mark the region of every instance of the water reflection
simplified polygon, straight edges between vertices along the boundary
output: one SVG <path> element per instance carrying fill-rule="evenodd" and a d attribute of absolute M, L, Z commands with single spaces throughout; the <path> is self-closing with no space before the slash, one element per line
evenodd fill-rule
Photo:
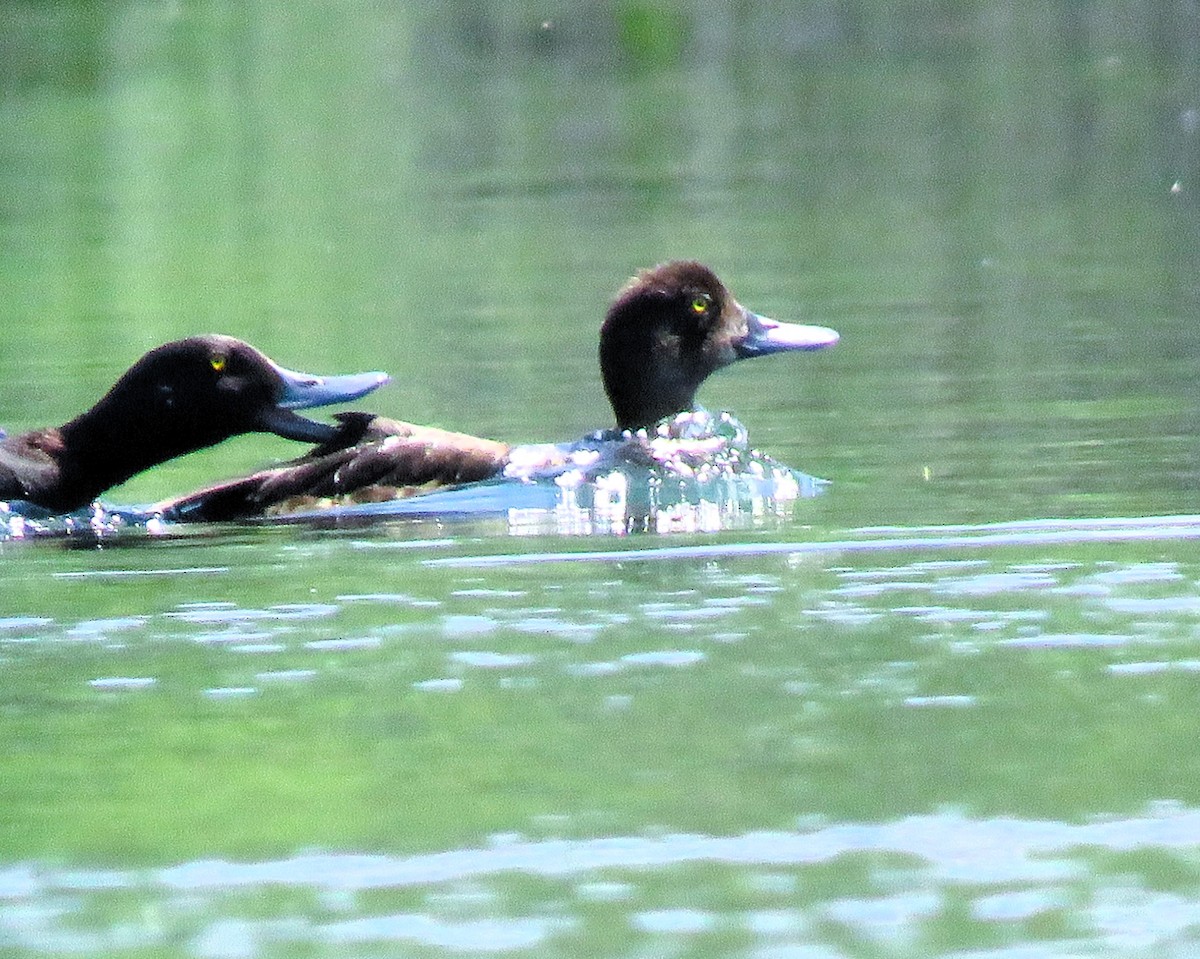
<path fill-rule="evenodd" d="M 1135 816 L 1080 823 L 1012 818 L 972 818 L 953 811 L 881 822 L 811 823 L 794 830 L 728 835 L 674 834 L 532 841 L 515 834 L 496 835 L 489 845 L 410 856 L 316 853 L 256 862 L 198 861 L 144 870 L 64 869 L 41 863 L 16 863 L 0 868 L 0 936 L 11 947 L 40 952 L 121 953 L 183 941 L 194 955 L 216 958 L 253 957 L 302 946 L 324 956 L 350 946 L 412 943 L 447 952 L 522 952 L 550 947 L 558 940 L 598 946 L 616 933 L 650 947 L 678 937 L 703 940 L 737 931 L 756 955 L 837 948 L 845 940 L 908 948 L 941 930 L 952 949 L 982 946 L 1003 929 L 1029 932 L 1040 920 L 1045 947 L 1122 955 L 1198 943 L 1192 931 L 1200 922 L 1200 905 L 1189 895 L 1155 890 L 1155 877 L 1163 866 L 1187 871 L 1200 830 L 1200 811 L 1167 803 Z M 134 916 L 108 922 L 132 896 L 144 905 Z M 1029 955 L 1027 943 L 986 952 L 997 957 Z M 706 893 L 715 874 L 727 892 L 716 900 Z M 390 900 L 410 903 L 410 908 L 387 908 Z M 381 893 L 411 890 L 400 900 Z"/>
<path fill-rule="evenodd" d="M 667 559 L 706 559 L 783 555 L 794 557 L 864 553 L 921 552 L 954 551 L 965 548 L 1022 547 L 1148 541 L 1184 541 L 1200 538 L 1200 515 L 1064 520 L 1035 520 L 991 524 L 912 527 L 867 527 L 849 531 L 847 538 L 804 542 L 780 541 L 628 548 L 608 550 L 458 556 L 429 560 L 430 564 L 458 567 L 484 567 L 567 562 L 631 562 Z M 1022 570 L 1005 572 L 1001 581 L 991 577 L 957 582 L 956 588 L 965 591 L 1002 592 L 1010 584 L 1034 585 L 1042 579 L 1036 571 Z"/>
<path fill-rule="evenodd" d="M 442 540 L 435 557 L 380 536 L 258 532 L 244 540 L 67 554 L 80 569 L 47 566 L 26 612 L 0 620 L 0 653 L 12 750 L 38 771 L 34 794 L 5 776 L 6 817 L 38 825 L 63 858 L 27 849 L 0 866 L 0 947 L 116 954 L 164 947 L 224 959 L 300 950 L 326 956 L 370 949 L 539 955 L 558 950 L 603 954 L 616 940 L 649 954 L 681 948 L 753 956 L 891 952 L 1019 959 L 1032 947 L 1114 955 L 1194 947 L 1196 774 L 1184 760 L 1193 728 L 1185 721 L 1196 670 L 1195 550 L 1171 532 L 1191 533 L 1194 517 L 1150 521 L 929 529 L 853 530 L 827 552 L 775 541 L 605 551 L 507 556 L 498 568 L 476 565 L 488 541 Z M 80 864 L 119 863 L 131 830 L 109 814 L 118 791 L 137 834 L 155 833 L 133 867 L 85 869 Z M 1093 535 L 1149 531 L 1160 539 L 1096 547 Z M 195 547 L 220 572 L 176 577 Z M 1006 545 L 963 552 L 960 541 L 996 534 Z M 42 550 L 18 549 L 22 564 L 36 571 Z M 846 547 L 913 540 L 939 547 Z M 273 813 L 248 825 L 247 802 Z"/>

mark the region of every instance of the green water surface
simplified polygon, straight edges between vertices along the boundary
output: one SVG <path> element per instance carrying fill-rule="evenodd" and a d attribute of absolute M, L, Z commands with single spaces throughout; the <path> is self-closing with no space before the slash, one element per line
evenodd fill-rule
<path fill-rule="evenodd" d="M 139 353 L 165 340 L 209 329 L 246 338 L 288 367 L 318 372 L 387 369 L 394 381 L 363 408 L 512 441 L 571 439 L 610 422 L 595 363 L 596 330 L 609 297 L 636 268 L 684 255 L 710 263 L 752 310 L 840 330 L 835 350 L 740 363 L 704 385 L 705 404 L 735 411 L 761 449 L 833 484 L 782 526 L 712 536 L 520 537 L 502 523 L 210 529 L 183 537 L 0 543 L 0 956 L 731 956 L 776 959 L 1193 955 L 1200 943 L 1200 766 L 1196 728 L 1200 649 L 1200 551 L 1182 523 L 1138 541 L 1088 541 L 1086 519 L 1192 515 L 1198 482 L 1200 19 L 1189 4 L 503 3 L 0 3 L 0 18 L 0 421 L 10 432 L 63 421 L 94 401 Z M 108 494 L 111 503 L 147 503 L 299 452 L 285 440 L 254 435 L 163 466 Z M 1076 537 L 861 549 L 915 530 L 1062 518 Z"/>

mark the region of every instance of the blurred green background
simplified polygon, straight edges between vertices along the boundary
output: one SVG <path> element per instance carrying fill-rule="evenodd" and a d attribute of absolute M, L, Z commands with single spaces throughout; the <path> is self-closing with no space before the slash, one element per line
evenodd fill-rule
<path fill-rule="evenodd" d="M 0 419 L 9 429 L 61 421 L 92 401 L 143 349 L 179 335 L 213 329 L 247 338 L 288 366 L 316 371 L 384 367 L 396 383 L 368 403 L 383 412 L 513 440 L 566 439 L 609 422 L 595 367 L 595 332 L 607 300 L 633 270 L 670 257 L 694 256 L 711 264 L 745 303 L 768 314 L 838 326 L 844 342 L 829 355 L 773 361 L 716 377 L 701 399 L 737 411 L 758 443 L 799 468 L 868 486 L 843 521 L 869 508 L 899 520 L 919 502 L 922 519 L 1182 510 L 1195 485 L 1198 104 L 1197 14 L 1190 4 L 584 3 L 197 3 L 4 3 L 0 62 Z M 289 444 L 255 437 L 146 476 L 117 500 L 151 499 L 294 452 Z M 928 479 L 940 490 L 898 495 Z"/>
<path fill-rule="evenodd" d="M 282 956 L 587 955 L 789 959 L 1195 955 L 1200 929 L 1195 728 L 1200 558 L 1179 527 L 1140 543 L 1088 542 L 1087 517 L 1195 513 L 1200 413 L 1200 11 L 1187 2 L 736 3 L 22 2 L 0 1 L 0 422 L 11 431 L 63 421 L 94 401 L 141 352 L 165 340 L 210 329 L 246 338 L 288 367 L 316 372 L 385 368 L 395 380 L 363 407 L 508 440 L 566 440 L 611 422 L 595 365 L 597 327 L 610 296 L 636 268 L 683 255 L 707 261 L 751 309 L 841 330 L 835 350 L 740 364 L 707 382 L 700 399 L 735 412 L 771 456 L 834 482 L 787 527 L 714 537 L 574 540 L 498 535 L 498 526 L 391 525 L 359 530 L 229 529 L 179 539 L 0 544 L 0 955 L 99 954 L 227 959 Z M 276 437 L 243 437 L 144 474 L 107 499 L 145 503 L 299 451 Z M 1053 517 L 1078 541 L 871 552 L 858 547 L 888 528 Z M 546 554 L 648 546 L 699 551 L 552 563 Z M 511 551 L 510 566 L 430 565 Z M 796 553 L 723 553 L 736 546 L 796 544 Z M 808 540 L 849 546 L 806 554 Z"/>

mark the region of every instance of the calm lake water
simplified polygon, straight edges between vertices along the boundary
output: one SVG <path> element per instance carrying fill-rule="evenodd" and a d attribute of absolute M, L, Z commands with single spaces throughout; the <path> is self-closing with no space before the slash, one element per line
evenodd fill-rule
<path fill-rule="evenodd" d="M 606 301 L 635 269 L 681 255 L 709 262 L 752 310 L 841 331 L 835 350 L 738 364 L 704 386 L 706 406 L 735 411 L 761 450 L 833 483 L 784 522 L 722 535 L 528 536 L 500 521 L 212 528 L 181 536 L 0 542 L 0 955 L 283 956 L 969 957 L 1188 956 L 1200 951 L 1200 517 L 1200 202 L 1200 17 L 1192 4 L 690 5 L 650 1 L 564 4 L 0 4 L 0 420 L 10 432 L 65 420 L 98 397 L 133 359 L 158 342 L 209 329 L 246 338 L 289 367 L 320 372 L 386 368 L 395 380 L 364 408 L 511 441 L 568 440 L 610 423 L 594 353 Z M 153 470 L 106 497 L 114 504 L 142 504 L 297 453 L 294 443 L 256 435 Z"/>

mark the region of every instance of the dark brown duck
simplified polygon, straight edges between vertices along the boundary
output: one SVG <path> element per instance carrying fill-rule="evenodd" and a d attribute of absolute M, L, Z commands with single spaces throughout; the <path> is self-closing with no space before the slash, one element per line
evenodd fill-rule
<path fill-rule="evenodd" d="M 352 401 L 388 381 L 382 372 L 323 378 L 286 370 L 246 343 L 228 336 L 206 335 L 170 342 L 151 351 L 136 362 L 95 406 L 61 426 L 34 430 L 0 440 L 0 501 L 23 500 L 56 512 L 67 512 L 86 506 L 106 490 L 155 465 L 243 433 L 266 432 L 305 442 L 326 442 L 337 434 L 339 428 L 300 417 L 294 410 Z"/>
<path fill-rule="evenodd" d="M 741 359 L 788 351 L 821 349 L 837 342 L 838 334 L 829 328 L 781 323 L 749 311 L 736 300 L 710 269 L 694 261 L 673 261 L 639 273 L 617 294 L 601 326 L 599 355 L 602 379 L 620 431 L 648 428 L 664 418 L 694 408 L 697 389 L 710 374 Z M 312 507 L 327 498 L 353 502 L 383 501 L 435 488 L 485 480 L 503 473 L 514 450 L 504 443 L 359 413 L 337 415 L 342 425 L 336 436 L 297 460 L 158 505 L 165 518 L 187 521 L 219 521 Z"/>

